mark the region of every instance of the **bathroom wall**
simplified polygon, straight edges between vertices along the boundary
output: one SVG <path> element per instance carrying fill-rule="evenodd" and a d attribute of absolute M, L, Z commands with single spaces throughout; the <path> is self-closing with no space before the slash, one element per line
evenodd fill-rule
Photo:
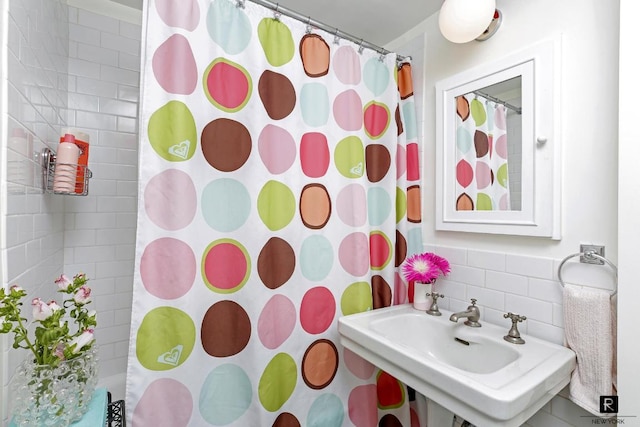
<path fill-rule="evenodd" d="M 64 245 L 64 271 L 73 274 L 79 271 L 85 272 L 90 278 L 98 317 L 97 340 L 100 351 L 100 370 L 101 384 L 109 388 L 115 399 L 123 398 L 130 322 L 137 214 L 137 174 L 138 148 L 137 127 L 141 25 L 136 16 L 128 21 L 94 13 L 82 8 L 69 6 L 69 96 L 68 125 L 80 129 L 90 135 L 90 168 L 93 172 L 88 197 L 67 197 L 65 201 Z"/>
<path fill-rule="evenodd" d="M 617 262 L 617 151 L 618 37 L 619 11 L 617 3 L 571 0 L 559 3 L 548 0 L 525 3 L 498 0 L 497 5 L 504 14 L 504 20 L 497 34 L 487 41 L 456 45 L 445 40 L 438 30 L 437 13 L 387 46 L 401 53 L 409 55 L 417 37 L 425 40 L 424 147 L 423 236 L 428 250 L 444 255 L 452 262 L 452 274 L 445 280 L 440 280 L 437 289 L 447 296 L 439 305 L 456 311 L 466 307 L 470 298 L 477 298 L 486 321 L 505 325 L 505 332 L 510 325 L 501 315 L 508 311 L 526 315 L 528 319 L 520 327 L 522 332 L 562 344 L 563 334 L 561 288 L 557 278 L 557 268 L 564 257 L 579 251 L 580 243 L 605 244 L 607 259 Z M 536 238 L 436 231 L 434 217 L 435 187 L 428 184 L 435 182 L 435 124 L 435 85 L 437 81 L 477 65 L 499 58 L 540 41 L 557 37 L 561 38 L 561 80 L 558 85 L 563 101 L 558 117 L 562 122 L 561 136 L 554 143 L 562 143 L 562 201 L 563 229 L 561 241 Z M 526 423 L 531 426 L 550 427 L 580 426 L 591 422 L 587 412 L 561 396 L 555 398 Z M 599 288 L 611 289 L 614 279 L 608 266 L 580 265 L 574 259 L 562 272 L 568 282 Z"/>
<path fill-rule="evenodd" d="M 60 1 L 48 0 L 24 0 L 18 1 L 2 2 L 3 42 L 0 48 L 6 61 L 2 74 L 3 97 L 0 109 L 2 124 L 2 196 L 0 207 L 2 222 L 0 245 L 2 264 L 2 284 L 19 284 L 32 295 L 52 300 L 56 290 L 53 280 L 61 273 L 63 262 L 64 198 L 41 193 L 38 155 L 45 145 L 55 149 L 60 127 L 65 124 L 65 110 L 67 106 L 67 66 L 68 48 L 67 5 Z M 1 384 L 0 399 L 0 422 L 7 422 L 7 386 L 15 367 L 25 354 L 14 350 L 9 351 L 8 336 L 2 335 L 3 344 L 0 348 Z"/>
<path fill-rule="evenodd" d="M 0 48 L 7 65 L 2 74 L 0 110 L 2 138 L 2 198 L 0 203 L 2 226 L 0 238 L 2 282 L 9 285 L 18 284 L 27 290 L 30 296 L 39 296 L 47 300 L 56 298 L 54 279 L 63 272 L 70 276 L 82 271 L 90 278 L 99 324 L 96 334 L 100 350 L 100 381 L 114 392 L 114 398 L 122 398 L 128 342 L 137 204 L 137 118 L 140 29 L 139 11 L 127 15 L 129 8 L 118 8 L 112 15 L 126 17 L 116 19 L 68 6 L 66 1 L 40 0 L 16 1 L 2 2 L 3 36 Z M 87 198 L 42 193 L 39 153 L 45 146 L 55 150 L 60 133 L 70 126 L 90 134 L 89 166 L 93 173 Z M 8 415 L 8 385 L 15 368 L 26 353 L 10 349 L 9 336 L 2 335 L 0 349 L 0 425 L 6 425 Z"/>
<path fill-rule="evenodd" d="M 619 237 L 619 258 L 618 262 L 620 287 L 619 295 L 618 314 L 619 325 L 627 325 L 618 329 L 618 370 L 620 374 L 618 380 L 618 390 L 621 396 L 619 411 L 624 414 L 637 414 L 640 398 L 640 384 L 637 380 L 638 361 L 637 356 L 640 352 L 640 342 L 637 338 L 637 332 L 633 322 L 637 315 L 637 303 L 640 299 L 640 289 L 637 285 L 640 269 L 635 248 L 640 240 L 640 231 L 637 214 L 640 210 L 640 188 L 634 178 L 637 172 L 637 160 L 640 156 L 640 129 L 637 125 L 637 116 L 634 108 L 640 95 L 640 58 L 637 54 L 637 47 L 640 42 L 640 28 L 637 24 L 637 18 L 640 14 L 640 3 L 633 0 L 620 0 L 620 29 L 619 102 L 619 174 L 618 193 L 623 196 L 619 197 L 618 211 Z M 627 421 L 627 425 L 640 424 L 640 420 L 636 418 L 633 422 Z"/>
<path fill-rule="evenodd" d="M 577 251 L 580 243 L 605 244 L 607 257 L 615 261 L 617 257 L 617 144 L 618 38 L 619 10 L 617 2 L 604 4 L 595 0 L 569 0 L 558 3 L 551 0 L 523 3 L 504 0 L 498 0 L 497 4 L 504 14 L 503 23 L 495 36 L 484 42 L 473 42 L 460 45 L 447 42 L 438 31 L 437 13 L 387 46 L 404 54 L 403 45 L 418 37 L 425 37 L 425 112 L 423 119 L 425 153 L 424 228 L 425 241 L 450 246 L 460 246 L 488 250 L 503 250 L 507 248 L 521 253 L 558 259 Z M 563 152 L 562 171 L 562 241 L 551 241 L 547 239 L 436 231 L 434 214 L 435 188 L 428 182 L 435 182 L 435 167 L 431 159 L 435 159 L 435 83 L 444 78 L 486 62 L 499 58 L 543 40 L 561 37 L 561 80 L 558 85 L 562 100 L 561 111 L 557 117 L 561 122 L 561 136 L 554 143 L 561 143 Z"/>

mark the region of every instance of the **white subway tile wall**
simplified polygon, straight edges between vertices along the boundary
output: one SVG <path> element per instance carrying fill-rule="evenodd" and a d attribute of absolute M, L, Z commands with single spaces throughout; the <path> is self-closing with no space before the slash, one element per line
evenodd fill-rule
<path fill-rule="evenodd" d="M 7 110 L 0 111 L 8 126 L 2 129 L 7 142 L 6 157 L 2 159 L 2 168 L 6 170 L 6 184 L 3 188 L 2 216 L 6 233 L 0 241 L 3 261 L 2 284 L 10 286 L 16 283 L 26 289 L 30 297 L 40 297 L 46 300 L 52 299 L 57 295 L 54 280 L 63 270 L 64 198 L 41 193 L 42 175 L 38 155 L 44 147 L 56 148 L 60 130 L 65 123 L 64 113 L 67 107 L 68 27 L 68 9 L 64 1 L 23 0 L 8 2 L 7 37 L 0 48 L 7 59 L 7 73 L 1 77 L 6 85 Z M 0 358 L 0 424 L 8 425 L 8 385 L 18 363 L 26 356 L 26 352 L 11 349 L 12 337 L 3 334 Z M 30 319 L 30 309 L 23 312 Z"/>
<path fill-rule="evenodd" d="M 77 128 L 90 135 L 89 166 L 93 173 L 88 197 L 68 198 L 65 205 L 65 272 L 85 271 L 90 278 L 95 297 L 95 307 L 98 312 L 97 340 L 100 347 L 100 376 L 104 378 L 126 372 L 134 263 L 137 207 L 138 138 L 137 131 L 141 26 L 123 22 L 116 19 L 69 6 L 69 127 Z"/>
<path fill-rule="evenodd" d="M 484 317 L 495 316 L 491 323 L 510 325 L 509 321 L 501 316 L 508 311 L 527 316 L 528 320 L 518 326 L 522 332 L 563 345 L 562 294 L 562 288 L 557 277 L 558 260 L 543 257 L 523 256 L 496 252 L 472 250 L 434 245 L 426 245 L 425 250 L 436 253 L 446 258 L 451 263 L 451 274 L 438 280 L 437 291 L 447 296 L 438 302 L 442 308 L 456 311 L 466 308 L 471 298 L 477 298 L 477 304 L 487 312 Z M 576 284 L 583 284 L 579 279 L 587 276 L 594 271 L 601 271 L 599 266 L 567 262 L 574 271 L 573 280 L 566 282 Z M 610 269 L 607 276 L 600 288 L 612 288 L 614 278 Z"/>

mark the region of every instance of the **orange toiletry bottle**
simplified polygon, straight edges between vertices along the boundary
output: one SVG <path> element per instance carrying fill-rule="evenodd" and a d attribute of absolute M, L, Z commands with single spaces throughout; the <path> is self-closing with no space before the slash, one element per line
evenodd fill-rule
<path fill-rule="evenodd" d="M 89 135 L 83 132 L 81 132 L 75 129 L 66 129 L 64 134 L 70 134 L 74 135 L 76 145 L 78 146 L 80 153 L 77 163 L 78 163 L 75 184 L 75 194 L 83 194 L 85 190 L 85 180 L 87 171 L 89 152 Z M 60 137 L 62 142 L 64 137 Z"/>

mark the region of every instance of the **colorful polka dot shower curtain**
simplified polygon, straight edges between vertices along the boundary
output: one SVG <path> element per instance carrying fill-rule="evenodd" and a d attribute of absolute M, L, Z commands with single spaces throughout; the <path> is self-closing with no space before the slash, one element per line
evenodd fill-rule
<path fill-rule="evenodd" d="M 137 427 L 226 426 L 317 426 L 410 426 L 415 416 L 406 386 L 339 345 L 338 317 L 407 301 L 407 288 L 397 269 L 408 254 L 422 251 L 418 136 L 411 82 L 411 65 L 407 63 L 397 70 L 395 54 L 382 55 L 317 30 L 250 2 L 240 6 L 230 0 L 150 0 L 145 2 L 141 107 L 139 212 L 126 400 L 128 424 Z"/>
<path fill-rule="evenodd" d="M 481 96 L 475 94 L 459 95 L 456 101 L 456 210 L 512 210 L 510 197 L 509 184 L 507 130 L 507 110 L 503 105 L 492 102 Z M 518 211 L 520 206 L 514 206 Z"/>

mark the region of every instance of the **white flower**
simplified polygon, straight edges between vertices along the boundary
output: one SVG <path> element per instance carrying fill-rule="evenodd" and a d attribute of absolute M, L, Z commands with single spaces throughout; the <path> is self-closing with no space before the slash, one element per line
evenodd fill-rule
<path fill-rule="evenodd" d="M 72 348 L 72 353 L 76 354 L 85 346 L 91 343 L 94 339 L 93 329 L 88 329 L 83 331 L 81 335 L 76 337 L 71 341 L 69 343 L 69 347 Z"/>
<path fill-rule="evenodd" d="M 40 298 L 36 298 L 32 300 L 33 312 L 33 316 L 34 320 L 39 321 L 43 321 L 50 317 L 53 313 L 52 308 L 48 305 Z"/>
<path fill-rule="evenodd" d="M 59 289 L 64 291 L 73 283 L 67 276 L 63 274 L 59 278 L 55 280 L 55 282 Z"/>
<path fill-rule="evenodd" d="M 56 303 L 57 302 L 53 300 L 48 303 L 48 307 L 54 312 L 59 310 L 62 308 Z"/>
<path fill-rule="evenodd" d="M 76 303 L 81 304 L 87 304 L 92 301 L 91 300 L 91 290 L 89 287 L 85 286 L 81 286 L 77 291 L 74 296 L 73 298 Z"/>
<path fill-rule="evenodd" d="M 61 361 L 69 357 L 75 358 L 92 348 L 95 341 L 93 328 L 96 324 L 96 310 L 88 310 L 88 304 L 92 302 L 91 289 L 85 285 L 88 280 L 84 274 L 80 273 L 71 279 L 64 275 L 60 275 L 55 281 L 58 291 L 65 294 L 60 304 L 53 300 L 45 301 L 41 298 L 33 298 L 31 302 L 32 316 L 24 315 L 22 311 L 28 303 L 24 303 L 23 298 L 27 297 L 27 292 L 22 288 L 16 285 L 0 287 L 0 334 L 11 333 L 15 336 L 16 348 L 25 348 L 31 351 L 37 364 L 55 366 Z M 29 317 L 33 322 L 33 327 L 24 323 L 25 317 Z M 27 338 L 30 333 L 35 335 L 33 339 Z"/>

